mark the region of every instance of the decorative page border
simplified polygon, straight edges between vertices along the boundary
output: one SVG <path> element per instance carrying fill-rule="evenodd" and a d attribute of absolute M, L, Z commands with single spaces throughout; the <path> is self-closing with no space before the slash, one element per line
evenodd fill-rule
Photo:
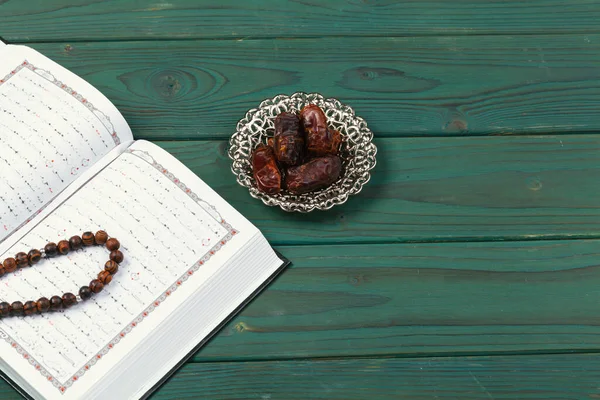
<path fill-rule="evenodd" d="M 25 60 L 2 79 L 0 79 L 0 86 L 1 86 L 13 77 L 20 71 L 25 68 L 30 70 L 46 80 L 70 94 L 84 106 L 90 110 L 94 115 L 106 128 L 109 132 L 116 146 L 118 146 L 121 142 L 120 138 L 119 138 L 109 117 L 101 111 L 99 110 L 90 102 L 79 93 L 61 81 L 54 77 L 51 72 L 37 67 Z"/>
<path fill-rule="evenodd" d="M 70 87 L 54 77 L 49 71 L 39 68 L 35 66 L 26 60 L 25 60 L 8 74 L 4 78 L 0 79 L 0 87 L 25 68 L 32 71 L 42 78 L 50 82 L 70 94 L 84 106 L 91 111 L 94 115 L 105 127 L 110 134 L 116 146 L 122 143 L 109 117 L 97 108 L 79 93 L 74 90 Z M 46 204 L 34 213 L 25 221 L 10 232 L 5 238 L 7 238 L 27 224 L 38 215 L 48 206 Z M 0 241 L 0 243 L 5 240 L 4 239 Z"/>
<path fill-rule="evenodd" d="M 228 233 L 224 236 L 183 274 L 148 306 L 105 346 L 95 355 L 78 371 L 65 382 L 61 382 L 53 376 L 34 358 L 4 331 L 0 329 L 0 338 L 7 342 L 63 394 L 105 355 L 111 350 L 129 333 L 142 322 L 153 311 L 158 307 L 202 266 L 239 232 L 223 219 L 214 206 L 203 200 L 172 173 L 155 161 L 153 157 L 145 151 L 128 149 L 124 154 L 131 154 L 145 161 L 161 173 L 185 193 L 213 217 Z"/>

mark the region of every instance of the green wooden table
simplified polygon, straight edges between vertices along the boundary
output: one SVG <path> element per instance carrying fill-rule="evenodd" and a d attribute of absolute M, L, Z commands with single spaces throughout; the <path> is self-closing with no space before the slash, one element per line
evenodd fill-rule
<path fill-rule="evenodd" d="M 426 0 L 185 1 L 0 0 L 0 36 L 9 42 L 28 44 L 90 81 L 118 106 L 132 126 L 136 138 L 155 141 L 182 161 L 252 221 L 295 264 L 156 393 L 154 399 L 214 398 L 219 399 L 504 399 L 584 399 L 600 397 L 600 184 L 600 0 Z M 319 92 L 349 104 L 370 123 L 380 150 L 372 180 L 360 195 L 326 213 L 291 215 L 263 205 L 235 183 L 226 154 L 227 140 L 245 111 L 267 97 L 296 91 Z M 2 382 L 1 398 L 18 399 L 16 392 Z"/>

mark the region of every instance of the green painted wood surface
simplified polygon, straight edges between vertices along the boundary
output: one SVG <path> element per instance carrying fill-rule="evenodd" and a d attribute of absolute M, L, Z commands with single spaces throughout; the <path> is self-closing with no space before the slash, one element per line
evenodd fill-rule
<path fill-rule="evenodd" d="M 600 397 L 598 383 L 600 328 L 597 317 L 600 301 L 600 191 L 597 181 L 600 157 L 600 28 L 599 0 L 463 1 L 316 0 L 243 2 L 174 0 L 166 2 L 63 0 L 28 2 L 0 0 L 0 38 L 33 46 L 99 88 L 123 112 L 138 139 L 151 139 L 177 157 L 250 219 L 294 264 L 152 397 L 156 398 L 361 399 L 365 398 L 434 399 L 575 399 Z M 264 206 L 235 183 L 226 154 L 226 140 L 245 111 L 267 97 L 297 91 L 318 91 L 346 102 L 368 121 L 380 150 L 372 181 L 359 196 L 331 211 L 300 216 Z M 0 382 L 0 398 L 19 398 L 11 388 Z"/>
<path fill-rule="evenodd" d="M 216 399 L 302 400 L 311 399 L 334 400 L 394 399 L 409 400 L 458 399 L 464 400 L 515 399 L 532 400 L 597 399 L 600 395 L 598 376 L 600 372 L 600 356 L 596 354 L 428 358 L 401 359 L 384 358 L 312 360 L 264 362 L 186 364 L 151 400 Z M 18 400 L 19 396 L 5 383 L 0 381 L 0 398 L 7 400 Z"/>
<path fill-rule="evenodd" d="M 302 0 L 291 1 L 271 0 L 252 1 L 224 0 L 220 1 L 200 0 L 143 1 L 127 0 L 98 1 L 94 0 L 60 0 L 29 2 L 18 0 L 5 0 L 0 3 L 0 32 L 6 39 L 19 41 L 137 39 L 180 38 L 299 37 L 344 36 L 371 36 L 503 34 L 565 33 L 598 31 L 600 11 L 596 0 L 531 0 L 526 2 L 514 0 L 481 1 L 477 0 L 452 1 L 447 0 L 407 1 L 379 0 Z"/>
<path fill-rule="evenodd" d="M 284 274 L 195 356 L 196 361 L 229 361 L 351 356 L 414 356 L 559 352 L 600 350 L 600 322 L 598 315 L 600 300 L 600 241 L 596 240 L 557 241 L 336 246 L 280 246 L 276 248 L 295 262 Z"/>
<path fill-rule="evenodd" d="M 228 399 L 321 399 L 325 400 L 342 399 L 399 399 L 412 400 L 435 399 L 592 399 L 600 397 L 597 378 L 600 371 L 600 357 L 596 355 L 549 355 L 551 356 L 511 357 L 437 358 L 421 359 L 371 359 L 234 363 L 202 364 L 189 364 L 165 386 L 165 390 L 152 399 L 193 398 Z"/>
<path fill-rule="evenodd" d="M 404 359 L 363 359 L 341 360 L 197 364 L 189 364 L 152 399 L 195 399 L 199 398 L 216 399 L 312 399 L 335 400 L 394 399 L 413 400 L 436 399 L 537 399 L 541 400 L 558 399 L 592 399 L 600 397 L 598 378 L 600 371 L 600 355 L 550 355 L 546 356 Z"/>
<path fill-rule="evenodd" d="M 600 96 L 600 35 L 576 34 L 572 35 L 546 36 L 423 37 L 417 38 L 338 38 L 281 40 L 150 41 L 142 42 L 33 44 L 35 48 L 84 77 L 111 99 L 124 114 L 138 138 L 153 139 L 228 138 L 248 109 L 255 107 L 263 100 L 281 93 L 290 94 L 297 91 L 320 92 L 329 97 L 335 97 L 354 107 L 358 115 L 363 116 L 377 136 L 432 136 L 571 133 L 576 132 L 600 132 L 597 100 Z"/>
<path fill-rule="evenodd" d="M 597 183 L 600 170 L 600 135 L 567 135 L 563 136 L 539 136 L 456 138 L 400 138 L 378 139 L 378 163 L 371 180 L 360 195 L 352 198 L 344 205 L 325 212 L 317 212 L 306 215 L 285 213 L 278 208 L 264 206 L 262 202 L 251 197 L 246 190 L 237 184 L 231 170 L 225 141 L 174 141 L 158 143 L 184 163 L 262 230 L 273 244 L 332 243 L 374 243 L 414 241 L 505 240 L 600 236 L 600 187 Z"/>

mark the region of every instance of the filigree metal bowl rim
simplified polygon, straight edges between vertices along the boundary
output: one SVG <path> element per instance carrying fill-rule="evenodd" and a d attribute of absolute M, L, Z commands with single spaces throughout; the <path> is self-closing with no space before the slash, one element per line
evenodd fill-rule
<path fill-rule="evenodd" d="M 248 110 L 236 125 L 236 130 L 229 139 L 228 157 L 232 160 L 231 171 L 236 177 L 238 184 L 248 189 L 251 196 L 262 201 L 266 206 L 279 206 L 283 211 L 307 213 L 316 210 L 328 210 L 337 205 L 345 203 L 350 196 L 358 194 L 371 179 L 371 171 L 376 165 L 377 148 L 373 142 L 373 134 L 364 119 L 356 115 L 351 107 L 342 103 L 337 98 L 326 98 L 319 93 L 296 92 L 291 95 L 281 94 L 262 100 L 258 107 Z M 337 109 L 346 120 L 351 119 L 354 123 L 350 125 L 343 125 L 340 129 L 344 137 L 345 142 L 352 141 L 355 154 L 346 161 L 351 164 L 357 160 L 361 161 L 359 166 L 349 166 L 342 177 L 331 186 L 320 191 L 298 196 L 288 194 L 271 196 L 260 191 L 252 183 L 251 171 L 249 167 L 252 146 L 247 144 L 257 134 L 259 139 L 267 132 L 247 134 L 243 132 L 255 115 L 272 106 L 291 101 L 295 104 L 311 102 L 317 102 L 325 105 L 330 104 L 336 107 L 323 107 L 327 113 Z M 355 136 L 348 133 L 349 127 L 358 131 Z M 319 197 L 319 195 L 327 195 L 320 201 L 313 201 L 314 197 Z M 297 200 L 308 195 L 312 197 L 303 201 Z M 365 155 L 360 159 L 356 152 Z M 241 144 L 245 144 L 249 149 L 245 150 Z M 344 184 L 343 188 L 333 187 Z M 336 119 L 333 123 L 342 124 Z M 351 182 L 350 188 L 345 186 Z M 340 193 L 335 194 L 334 189 Z"/>

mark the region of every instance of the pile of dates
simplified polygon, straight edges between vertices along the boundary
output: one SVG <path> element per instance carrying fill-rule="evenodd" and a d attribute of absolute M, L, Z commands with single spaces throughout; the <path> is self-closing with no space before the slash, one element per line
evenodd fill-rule
<path fill-rule="evenodd" d="M 252 157 L 253 174 L 259 190 L 268 194 L 276 194 L 285 190 L 293 194 L 302 194 L 319 190 L 325 188 L 335 182 L 341 174 L 342 164 L 339 154 L 340 145 L 342 141 L 341 133 L 328 127 L 326 115 L 319 106 L 311 104 L 304 107 L 298 115 L 287 112 L 280 113 L 274 121 L 275 129 L 274 137 L 268 139 L 268 145 L 261 144 L 254 151 Z"/>

